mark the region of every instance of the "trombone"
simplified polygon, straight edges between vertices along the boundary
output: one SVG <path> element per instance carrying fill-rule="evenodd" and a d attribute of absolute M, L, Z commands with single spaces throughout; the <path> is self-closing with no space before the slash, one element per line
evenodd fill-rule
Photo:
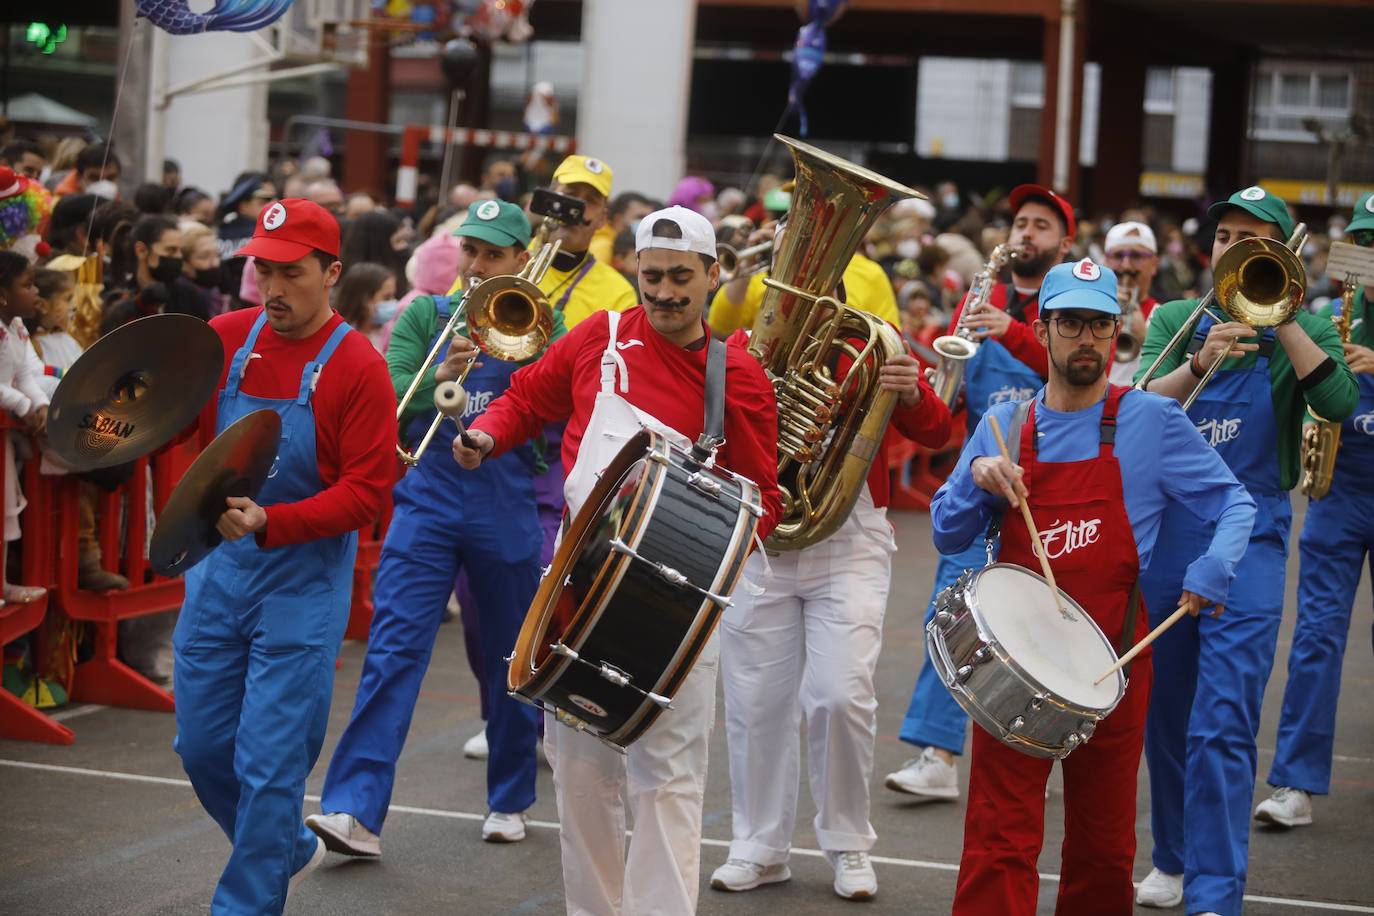
<path fill-rule="evenodd" d="M 542 222 L 535 240 L 537 252 L 519 273 L 472 280 L 398 404 L 397 418 L 399 422 L 424 377 L 438 359 L 440 353 L 459 333 L 459 327 L 466 320 L 469 336 L 483 353 L 505 361 L 522 361 L 537 355 L 546 346 L 553 331 L 554 316 L 552 307 L 537 286 L 560 248 L 561 241 L 546 242 L 547 235 L 559 221 L 547 216 Z M 435 394 L 437 412 L 418 445 L 411 451 L 398 441 L 396 454 L 406 466 L 416 466 L 446 416 L 459 421 L 466 408 L 467 400 L 461 387 L 475 361 L 475 357 L 467 362 L 457 379 L 439 385 Z"/>
<path fill-rule="evenodd" d="M 773 241 L 769 240 L 743 249 L 737 249 L 730 245 L 722 243 L 717 244 L 717 261 L 720 266 L 720 283 L 728 283 L 742 276 L 749 276 L 768 268 L 768 260 L 763 256 L 773 249 Z M 754 262 L 742 270 L 740 264 L 746 264 L 753 258 Z"/>
<path fill-rule="evenodd" d="M 1297 255 L 1307 238 L 1307 225 L 1300 223 L 1286 243 L 1267 238 L 1253 237 L 1240 240 L 1228 247 L 1217 261 L 1214 272 L 1214 286 L 1175 333 L 1137 384 L 1136 388 L 1145 389 L 1173 349 L 1191 333 L 1204 312 L 1221 321 L 1209 308 L 1215 300 L 1231 320 L 1242 322 L 1257 330 L 1280 325 L 1292 319 L 1302 307 L 1306 287 L 1305 269 Z M 1186 412 L 1226 359 L 1231 357 L 1234 341 L 1208 367 L 1182 405 Z"/>

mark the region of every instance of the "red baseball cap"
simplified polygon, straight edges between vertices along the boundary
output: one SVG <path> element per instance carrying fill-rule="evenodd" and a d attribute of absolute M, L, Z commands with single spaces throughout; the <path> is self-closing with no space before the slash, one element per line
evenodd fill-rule
<path fill-rule="evenodd" d="M 1010 192 L 1009 199 L 1013 216 L 1027 200 L 1034 200 L 1042 202 L 1059 212 L 1065 223 L 1067 236 L 1076 235 L 1076 223 L 1072 205 L 1064 198 L 1048 188 L 1033 184 L 1023 184 L 1016 187 Z"/>
<path fill-rule="evenodd" d="M 322 251 L 337 258 L 340 250 L 340 230 L 338 221 L 331 213 L 317 204 L 303 198 L 290 198 L 274 202 L 263 209 L 259 217 L 252 239 L 238 253 L 278 263 L 292 263 L 305 257 L 315 250 Z"/>

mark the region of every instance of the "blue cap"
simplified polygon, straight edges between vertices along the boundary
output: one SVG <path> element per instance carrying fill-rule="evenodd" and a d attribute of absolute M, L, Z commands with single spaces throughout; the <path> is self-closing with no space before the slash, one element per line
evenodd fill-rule
<path fill-rule="evenodd" d="M 1075 262 L 1058 264 L 1048 272 L 1041 286 L 1039 298 L 1039 309 L 1041 313 L 1052 310 L 1080 309 L 1098 311 L 1111 315 L 1117 315 L 1121 313 L 1117 297 L 1117 277 L 1111 269 L 1097 264 L 1088 258 Z"/>

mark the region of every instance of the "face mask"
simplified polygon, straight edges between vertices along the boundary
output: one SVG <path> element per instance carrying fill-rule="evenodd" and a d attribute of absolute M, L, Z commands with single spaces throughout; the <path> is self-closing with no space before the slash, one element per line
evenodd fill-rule
<path fill-rule="evenodd" d="M 159 258 L 157 265 L 149 267 L 149 272 L 153 279 L 164 284 L 169 284 L 182 275 L 182 258 L 164 256 Z"/>
<path fill-rule="evenodd" d="M 631 221 L 628 226 L 630 232 L 636 235 L 640 224 L 642 222 L 642 218 L 640 219 L 636 219 Z"/>
<path fill-rule="evenodd" d="M 902 259 L 909 260 L 913 260 L 919 257 L 921 250 L 921 246 L 919 240 L 912 238 L 901 239 L 896 245 L 895 249 L 898 256 Z"/>
<path fill-rule="evenodd" d="M 85 189 L 85 193 L 97 196 L 111 201 L 116 199 L 118 195 L 118 187 L 113 181 L 105 180 L 90 183 Z"/>
<path fill-rule="evenodd" d="M 1171 241 L 1166 247 L 1167 254 L 1176 258 L 1182 255 L 1183 251 L 1183 244 L 1179 241 Z"/>
<path fill-rule="evenodd" d="M 1303 257 L 1307 260 L 1309 260 L 1314 257 L 1318 250 L 1316 243 L 1312 241 L 1307 241 L 1302 250 Z"/>
<path fill-rule="evenodd" d="M 719 207 L 715 201 L 707 201 L 701 205 L 701 215 L 714 224 L 720 217 Z"/>
<path fill-rule="evenodd" d="M 374 307 L 372 318 L 372 323 L 375 327 L 384 325 L 395 317 L 399 310 L 400 305 L 398 300 L 394 299 L 390 299 L 377 303 Z"/>
<path fill-rule="evenodd" d="M 212 268 L 197 270 L 194 277 L 194 282 L 199 286 L 206 289 L 217 289 L 221 284 L 223 277 L 223 271 L 222 266 L 218 265 Z"/>
<path fill-rule="evenodd" d="M 512 177 L 503 177 L 496 182 L 493 190 L 500 199 L 507 201 L 514 201 L 518 195 L 518 185 L 516 179 Z"/>
<path fill-rule="evenodd" d="M 941 204 L 946 209 L 954 209 L 959 206 L 960 200 L 958 193 L 951 193 L 944 195 L 941 199 Z"/>

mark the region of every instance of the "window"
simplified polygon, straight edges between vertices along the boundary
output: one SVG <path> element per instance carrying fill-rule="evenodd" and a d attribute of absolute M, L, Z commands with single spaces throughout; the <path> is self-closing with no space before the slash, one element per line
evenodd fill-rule
<path fill-rule="evenodd" d="M 1280 68 L 1261 68 L 1256 78 L 1252 107 L 1251 136 L 1256 139 L 1308 142 L 1316 142 L 1316 136 L 1304 126 L 1305 119 L 1314 118 L 1332 127 L 1343 127 L 1349 120 L 1353 95 L 1353 78 L 1349 70 L 1336 67 L 1287 65 Z"/>
<path fill-rule="evenodd" d="M 1014 107 L 1031 108 L 1040 108 L 1043 104 L 1044 74 L 1044 66 L 1041 62 L 1014 61 L 1012 67 L 1011 92 L 1011 103 Z"/>
<path fill-rule="evenodd" d="M 1174 80 L 1175 72 L 1173 68 L 1151 67 L 1147 69 L 1144 110 L 1148 114 L 1171 115 L 1175 113 L 1175 97 Z"/>

